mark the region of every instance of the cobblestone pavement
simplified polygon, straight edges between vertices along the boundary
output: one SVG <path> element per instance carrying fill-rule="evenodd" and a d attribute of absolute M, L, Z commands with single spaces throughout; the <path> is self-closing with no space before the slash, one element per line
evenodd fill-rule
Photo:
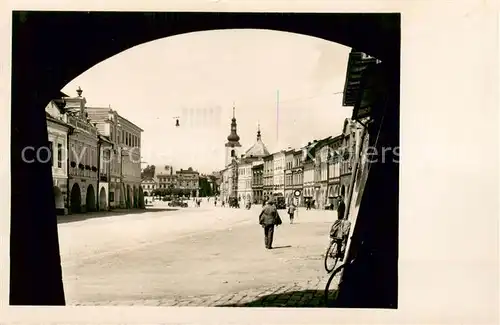
<path fill-rule="evenodd" d="M 114 222 L 80 224 L 76 222 L 65 225 L 61 246 L 67 252 L 62 258 L 65 291 L 69 305 L 208 306 L 283 307 L 322 307 L 325 284 L 328 278 L 323 266 L 323 254 L 328 242 L 328 232 L 333 216 L 326 211 L 300 211 L 299 217 L 293 225 L 284 224 L 275 230 L 274 250 L 264 250 L 262 229 L 256 224 L 259 209 L 191 208 L 149 217 L 141 215 L 140 223 L 135 220 L 121 217 Z M 70 242 L 72 230 L 81 237 L 88 232 L 88 243 L 82 240 Z M 87 246 L 104 253 L 96 254 L 84 253 Z M 95 233 L 108 235 L 106 240 L 95 236 Z M 181 227 L 174 225 L 185 222 L 185 228 Z"/>

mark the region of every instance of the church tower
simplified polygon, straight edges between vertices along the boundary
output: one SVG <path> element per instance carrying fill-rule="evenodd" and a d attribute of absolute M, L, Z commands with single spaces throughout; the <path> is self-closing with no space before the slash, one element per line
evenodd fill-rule
<path fill-rule="evenodd" d="M 239 142 L 240 138 L 237 133 L 237 125 L 235 115 L 235 108 L 233 104 L 233 115 L 231 123 L 231 130 L 230 134 L 227 138 L 227 141 L 225 145 L 226 150 L 225 166 L 230 165 L 233 159 L 237 159 L 240 155 L 240 151 L 241 145 Z"/>

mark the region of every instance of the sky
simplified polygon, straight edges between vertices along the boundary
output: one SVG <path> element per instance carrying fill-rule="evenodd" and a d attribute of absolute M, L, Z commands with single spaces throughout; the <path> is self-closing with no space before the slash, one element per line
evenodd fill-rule
<path fill-rule="evenodd" d="M 215 30 L 178 35 L 142 44 L 122 52 L 94 66 L 67 84 L 61 91 L 70 96 L 76 96 L 76 89 L 80 86 L 89 107 L 110 107 L 144 130 L 141 141 L 141 154 L 144 166 L 154 164 L 159 171 L 164 165 L 172 165 L 176 170 L 191 167 L 203 173 L 224 169 L 226 140 L 229 133 L 234 104 L 238 134 L 244 152 L 256 141 L 257 128 L 259 124 L 263 141 L 271 153 L 289 147 L 298 148 L 315 139 L 340 134 L 344 119 L 352 114 L 352 108 L 341 106 L 348 56 L 350 49 L 342 45 L 304 35 L 266 30 Z M 180 123 L 179 128 L 174 125 L 177 117 Z"/>

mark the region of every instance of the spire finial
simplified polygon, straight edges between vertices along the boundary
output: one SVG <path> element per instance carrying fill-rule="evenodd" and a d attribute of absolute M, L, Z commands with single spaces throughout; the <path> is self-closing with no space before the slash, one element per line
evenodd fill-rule
<path fill-rule="evenodd" d="M 233 100 L 233 118 L 235 118 L 235 103 Z"/>
<path fill-rule="evenodd" d="M 80 98 L 82 93 L 83 92 L 80 86 L 78 86 L 77 93 Z"/>
<path fill-rule="evenodd" d="M 257 136 L 257 140 L 260 140 L 261 138 L 260 123 L 259 121 L 258 123 L 258 127 Z"/>

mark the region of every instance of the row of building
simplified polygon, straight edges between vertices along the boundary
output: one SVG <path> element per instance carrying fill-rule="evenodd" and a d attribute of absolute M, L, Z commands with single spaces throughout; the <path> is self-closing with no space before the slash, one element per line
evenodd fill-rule
<path fill-rule="evenodd" d="M 50 101 L 46 108 L 46 118 L 48 130 L 49 150 L 49 158 L 52 165 L 53 185 L 56 207 L 58 214 L 78 213 L 117 208 L 144 208 L 141 184 L 141 137 L 142 129 L 109 107 L 87 107 L 86 97 L 82 97 L 82 91 L 79 87 L 76 97 L 70 97 L 62 93 L 62 98 Z M 30 158 L 27 151 L 25 159 L 35 159 L 35 157 Z"/>
<path fill-rule="evenodd" d="M 349 195 L 353 159 L 359 151 L 361 136 L 363 128 L 360 124 L 347 118 L 339 135 L 313 141 L 300 148 L 289 148 L 270 154 L 262 140 L 260 127 L 257 131 L 256 143 L 244 153 L 240 154 L 241 146 L 237 132 L 237 125 L 233 107 L 233 117 L 231 123 L 231 132 L 225 145 L 226 149 L 225 167 L 221 172 L 222 178 L 220 192 L 220 198 L 227 202 L 231 197 L 243 202 L 259 203 L 271 197 L 283 196 L 288 204 L 295 197 L 299 205 L 303 205 L 309 200 L 317 208 L 323 209 L 329 207 L 334 208 L 338 197 Z"/>
<path fill-rule="evenodd" d="M 165 193 L 169 193 L 167 190 L 177 189 L 179 193 L 186 196 L 197 197 L 207 194 L 203 192 L 203 183 L 207 184 L 210 188 L 210 193 L 216 193 L 218 189 L 217 175 L 206 175 L 202 174 L 190 167 L 186 169 L 182 169 L 175 171 L 172 166 L 165 166 L 164 170 L 156 174 L 152 177 L 145 177 L 142 181 L 142 186 L 145 196 L 151 196 L 158 192 Z"/>

